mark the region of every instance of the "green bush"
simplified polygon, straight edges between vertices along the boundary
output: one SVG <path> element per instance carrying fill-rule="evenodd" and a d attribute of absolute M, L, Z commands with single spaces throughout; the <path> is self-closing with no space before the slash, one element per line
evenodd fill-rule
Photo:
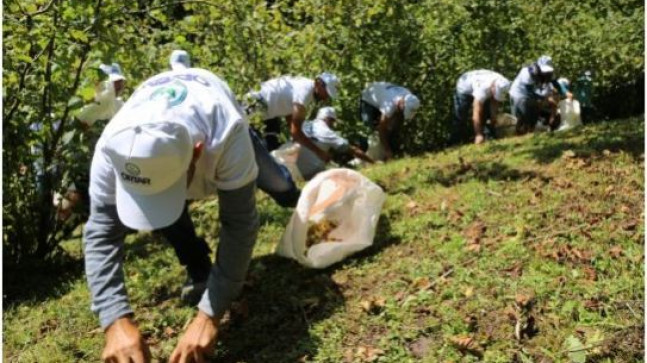
<path fill-rule="evenodd" d="M 611 0 L 572 2 L 563 0 L 545 1 L 505 0 L 435 0 L 330 2 L 322 0 L 257 1 L 245 0 L 234 2 L 148 0 L 133 2 L 107 1 L 81 2 L 32 0 L 7 2 L 4 6 L 3 138 L 4 238 L 5 261 L 17 262 L 26 256 L 47 256 L 75 225 L 56 223 L 51 206 L 52 190 L 63 190 L 68 182 L 87 172 L 92 147 L 79 133 L 73 117 L 78 107 L 92 98 L 98 63 L 119 61 L 127 77 L 130 91 L 142 80 L 168 67 L 168 56 L 173 48 L 183 48 L 191 54 L 195 65 L 210 69 L 225 79 L 240 96 L 265 80 L 286 73 L 313 76 L 324 70 L 335 72 L 342 80 L 341 97 L 335 103 L 342 117 L 341 130 L 351 137 L 366 133 L 357 116 L 358 96 L 368 81 L 385 80 L 404 85 L 419 95 L 423 105 L 417 117 L 406 125 L 407 153 L 442 148 L 448 134 L 452 95 L 456 79 L 464 70 L 489 67 L 513 79 L 521 67 L 543 54 L 552 55 L 559 74 L 573 79 L 584 70 L 593 70 L 598 103 L 603 113 L 640 96 L 628 109 L 634 112 L 643 112 L 641 86 L 644 82 L 644 5 L 642 1 Z M 33 167 L 19 174 L 21 165 L 31 166 L 41 159 L 45 172 L 39 193 Z M 42 144 L 42 155 L 32 155 L 30 149 Z M 29 126 L 41 122 L 43 129 L 34 133 Z"/>

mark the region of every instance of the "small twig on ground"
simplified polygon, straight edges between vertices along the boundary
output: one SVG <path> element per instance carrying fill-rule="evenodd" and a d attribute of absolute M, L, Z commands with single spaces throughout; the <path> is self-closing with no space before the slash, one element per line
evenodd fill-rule
<path fill-rule="evenodd" d="M 526 242 L 535 242 L 536 240 L 552 238 L 557 236 L 563 234 L 577 230 L 579 230 L 587 226 L 588 224 L 589 223 L 586 223 L 564 230 L 554 232 L 544 236 L 539 236 L 532 238 L 526 239 Z"/>
<path fill-rule="evenodd" d="M 639 318 L 639 316 L 630 305 L 629 303 L 625 302 L 625 306 L 629 309 L 634 316 L 634 317 Z"/>
<path fill-rule="evenodd" d="M 431 281 L 430 288 L 434 286 L 443 279 L 450 275 L 454 272 L 455 268 L 456 267 L 451 267 L 444 273 L 433 281 L 432 282 Z M 477 257 L 473 257 L 458 265 L 461 267 L 463 267 L 471 263 L 477 259 Z"/>
<path fill-rule="evenodd" d="M 493 191 L 488 189 L 489 190 L 486 190 L 487 193 L 498 197 L 502 197 L 503 195 L 503 194 L 496 192 Z"/>

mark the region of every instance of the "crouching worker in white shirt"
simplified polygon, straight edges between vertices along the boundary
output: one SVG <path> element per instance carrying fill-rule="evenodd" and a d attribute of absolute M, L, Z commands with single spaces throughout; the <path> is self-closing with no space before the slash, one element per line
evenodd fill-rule
<path fill-rule="evenodd" d="M 255 181 L 258 172 L 247 122 L 229 87 L 215 75 L 203 69 L 192 68 L 161 73 L 145 81 L 106 127 L 96 146 L 92 164 L 90 185 L 91 213 L 84 230 L 85 268 L 92 299 L 91 309 L 98 315 L 106 340 L 101 360 L 108 362 L 146 362 L 150 360 L 148 349 L 135 322 L 134 313 L 129 304 L 123 272 L 124 236 L 127 229 L 152 230 L 174 226 L 186 212 L 185 203 L 187 199 L 200 199 L 216 193 L 219 199 L 220 240 L 216 258 L 209 272 L 207 287 L 198 305 L 198 312 L 181 337 L 169 360 L 175 362 L 201 361 L 214 349 L 220 319 L 242 287 L 249 264 L 259 225 L 255 199 Z"/>
<path fill-rule="evenodd" d="M 360 159 L 370 163 L 375 161 L 365 154 L 362 150 L 355 146 L 349 144 L 347 140 L 339 135 L 334 129 L 337 118 L 336 113 L 333 107 L 322 107 L 318 112 L 315 120 L 305 122 L 302 128 L 304 133 L 316 146 L 325 151 L 335 154 L 344 154 L 349 153 Z M 318 173 L 325 170 L 326 166 L 326 162 L 317 156 L 314 152 L 307 148 L 301 147 L 299 151 L 299 155 L 296 163 L 299 171 L 305 180 L 309 180 Z"/>
<path fill-rule="evenodd" d="M 105 81 L 97 84 L 95 88 L 95 94 L 94 101 L 81 109 L 77 117 L 84 129 L 91 127 L 97 120 L 110 120 L 120 109 L 124 103 L 121 95 L 125 87 L 126 78 L 124 76 L 118 63 L 112 63 L 111 65 L 105 64 L 101 64 L 99 69 L 109 78 Z"/>
<path fill-rule="evenodd" d="M 491 125 L 491 132 L 494 133 L 499 106 L 505 99 L 510 87 L 510 81 L 500 74 L 489 70 L 473 70 L 465 73 L 459 77 L 454 96 L 454 123 L 451 132 L 450 144 L 457 144 L 467 140 L 472 133 L 467 130 L 468 119 L 473 126 L 474 144 L 480 144 L 485 141 L 485 130 L 486 122 L 489 118 Z"/>
<path fill-rule="evenodd" d="M 362 122 L 373 131 L 377 131 L 381 145 L 384 149 L 384 153 L 385 161 L 393 158 L 393 150 L 399 148 L 396 136 L 405 120 L 412 120 L 420 106 L 420 101 L 413 93 L 404 87 L 385 82 L 373 82 L 361 93 L 359 111 Z"/>

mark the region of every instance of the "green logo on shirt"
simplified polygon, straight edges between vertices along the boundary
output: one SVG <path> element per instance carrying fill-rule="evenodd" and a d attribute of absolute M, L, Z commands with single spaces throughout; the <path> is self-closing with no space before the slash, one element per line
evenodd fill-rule
<path fill-rule="evenodd" d="M 149 99 L 154 100 L 158 99 L 162 97 L 166 98 L 171 106 L 175 106 L 181 104 L 186 98 L 188 92 L 186 87 L 181 81 L 175 81 L 171 83 L 163 86 L 159 88 L 152 93 Z"/>

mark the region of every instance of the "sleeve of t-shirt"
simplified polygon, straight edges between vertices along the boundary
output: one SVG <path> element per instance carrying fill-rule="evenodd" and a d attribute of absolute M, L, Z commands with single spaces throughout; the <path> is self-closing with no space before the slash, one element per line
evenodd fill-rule
<path fill-rule="evenodd" d="M 547 83 L 548 84 L 543 84 L 536 87 L 535 92 L 536 95 L 541 98 L 545 98 L 551 96 L 553 93 L 553 88 L 551 84 Z"/>
<path fill-rule="evenodd" d="M 334 131 L 329 128 L 324 124 L 322 125 L 316 125 L 313 129 L 313 136 L 320 142 L 328 145 L 336 151 L 340 152 L 344 152 L 349 149 L 349 144 L 347 140 Z"/>
<path fill-rule="evenodd" d="M 392 117 L 396 110 L 395 103 L 391 100 L 385 100 L 387 101 L 383 101 L 380 107 L 380 112 L 386 117 Z"/>
<path fill-rule="evenodd" d="M 293 94 L 293 103 L 302 104 L 305 108 L 311 101 L 313 96 L 314 86 L 314 82 L 307 80 L 305 81 L 299 81 L 294 83 L 292 88 Z"/>
<path fill-rule="evenodd" d="M 105 115 L 106 111 L 104 105 L 94 102 L 87 105 L 82 108 L 77 116 L 80 121 L 89 126 L 91 126 L 98 120 L 102 119 L 106 119 Z"/>
<path fill-rule="evenodd" d="M 96 145 L 90 169 L 90 180 L 89 193 L 91 198 L 105 204 L 115 204 L 115 199 L 116 177 L 113 167 L 101 149 L 103 148 L 103 139 L 99 139 Z"/>

